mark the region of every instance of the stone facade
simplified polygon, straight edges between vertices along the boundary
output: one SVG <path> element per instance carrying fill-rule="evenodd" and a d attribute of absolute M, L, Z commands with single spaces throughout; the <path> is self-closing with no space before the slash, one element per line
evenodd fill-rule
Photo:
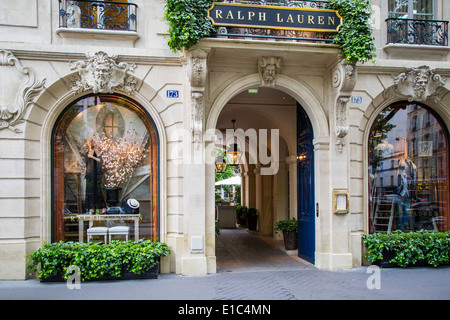
<path fill-rule="evenodd" d="M 315 225 L 315 266 L 325 269 L 347 269 L 363 264 L 361 236 L 368 232 L 368 138 L 371 125 L 380 111 L 394 102 L 403 100 L 420 101 L 434 110 L 448 127 L 450 123 L 450 82 L 445 80 L 450 74 L 449 47 L 386 44 L 387 1 L 372 0 L 377 20 L 375 32 L 378 57 L 375 62 L 354 65 L 340 59 L 339 48 L 329 44 L 276 41 L 239 40 L 206 38 L 189 51 L 175 54 L 166 46 L 167 25 L 162 21 L 164 1 L 134 1 L 138 6 L 137 31 L 93 30 L 59 27 L 58 1 L 52 0 L 1 1 L 0 31 L 0 83 L 1 95 L 0 144 L 2 152 L 0 156 L 0 279 L 23 279 L 27 278 L 26 255 L 51 239 L 52 227 L 51 172 L 52 168 L 51 137 L 59 116 L 70 103 L 87 94 L 105 92 L 121 94 L 131 98 L 144 108 L 154 122 L 159 138 L 159 237 L 174 250 L 162 263 L 162 271 L 190 275 L 215 273 L 214 158 L 202 152 L 213 144 L 206 132 L 231 128 L 231 118 L 236 117 L 239 129 L 278 129 L 280 137 L 279 155 L 276 174 L 266 174 L 270 166 L 249 161 L 252 147 L 244 137 L 238 137 L 250 151 L 241 167 L 243 204 L 256 208 L 265 216 L 258 231 L 272 236 L 273 223 L 280 219 L 297 216 L 296 185 L 286 181 L 296 181 L 297 161 L 295 111 L 296 101 L 306 110 L 314 132 L 315 202 L 317 206 Z M 332 208 L 332 189 L 347 189 L 350 195 L 349 214 L 334 214 Z M 450 4 L 436 0 L 439 20 L 449 20 Z M 256 87 L 266 96 L 254 99 L 244 92 Z M 167 90 L 178 90 L 179 96 L 168 96 Z"/>

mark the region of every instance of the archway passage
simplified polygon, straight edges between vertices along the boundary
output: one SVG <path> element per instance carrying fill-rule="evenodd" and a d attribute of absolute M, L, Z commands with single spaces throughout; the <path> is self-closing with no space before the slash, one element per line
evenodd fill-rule
<path fill-rule="evenodd" d="M 159 142 L 155 126 L 143 108 L 125 96 L 108 94 L 86 96 L 71 103 L 61 114 L 54 127 L 52 135 L 52 224 L 52 241 L 87 241 L 85 229 L 94 226 L 104 226 L 109 227 L 121 225 L 129 228 L 129 237 L 155 239 L 159 236 L 159 205 L 158 201 L 159 187 L 158 169 L 159 157 Z M 120 213 L 140 214 L 140 221 L 107 219 L 107 215 L 122 214 Z M 111 191 L 115 191 L 116 198 L 110 197 Z"/>
<path fill-rule="evenodd" d="M 257 229 L 248 231 L 252 236 L 258 236 L 282 245 L 282 235 L 274 232 L 275 221 L 293 218 L 300 220 L 302 229 L 311 231 L 301 238 L 300 245 L 301 258 L 313 261 L 315 249 L 314 181 L 312 137 L 313 137 L 311 124 L 308 117 L 296 100 L 286 93 L 274 88 L 261 87 L 240 92 L 228 101 L 218 117 L 216 128 L 224 133 L 233 126 L 232 120 L 235 120 L 236 137 L 240 150 L 245 151 L 240 166 L 240 175 L 242 180 L 241 199 L 241 205 L 251 208 L 255 208 L 258 212 Z M 221 240 L 226 238 L 235 240 L 243 237 L 235 237 L 230 235 L 231 230 L 227 230 L 227 237 L 217 239 L 216 249 L 218 268 L 221 268 L 222 255 L 232 255 L 233 250 L 225 250 L 230 247 Z M 223 146 L 227 147 L 234 141 L 229 137 L 223 140 Z M 300 162 L 298 156 L 300 150 L 303 155 L 309 154 Z M 233 247 L 245 248 L 245 244 L 234 243 Z M 263 169 L 276 168 L 270 175 Z M 247 231 L 247 226 L 240 227 L 236 222 L 237 229 Z M 266 154 L 271 161 L 264 160 Z M 257 133 L 256 141 L 252 133 Z M 300 187 L 299 183 L 308 184 Z M 261 138 L 266 134 L 267 140 Z M 220 219 L 220 206 L 218 210 Z M 273 143 L 276 138 L 278 143 Z M 271 254 L 269 249 L 266 254 Z M 277 132 L 277 137 L 273 136 Z M 301 172 L 301 176 L 296 175 Z"/>

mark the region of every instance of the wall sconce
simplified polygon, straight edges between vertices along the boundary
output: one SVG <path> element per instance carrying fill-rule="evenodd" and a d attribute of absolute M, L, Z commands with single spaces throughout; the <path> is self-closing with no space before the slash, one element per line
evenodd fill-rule
<path fill-rule="evenodd" d="M 346 214 L 349 213 L 349 191 L 346 189 L 333 189 L 333 212 L 336 213 L 342 213 Z"/>

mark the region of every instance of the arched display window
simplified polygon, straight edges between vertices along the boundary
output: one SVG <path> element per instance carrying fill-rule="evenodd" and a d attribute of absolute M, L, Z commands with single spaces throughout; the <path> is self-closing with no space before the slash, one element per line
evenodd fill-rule
<path fill-rule="evenodd" d="M 438 116 L 428 107 L 417 103 L 401 102 L 392 105 L 381 111 L 375 120 L 370 130 L 368 155 L 369 167 L 369 229 L 370 233 L 381 232 L 389 233 L 395 230 L 415 231 L 423 229 L 427 230 L 446 231 L 450 230 L 449 207 L 449 163 L 448 132 L 445 126 Z"/>
<path fill-rule="evenodd" d="M 87 241 L 86 230 L 96 226 L 110 227 L 117 226 L 129 227 L 126 236 L 133 238 L 155 239 L 159 236 L 158 171 L 158 137 L 154 124 L 146 112 L 135 102 L 123 96 L 103 94 L 87 96 L 77 100 L 68 106 L 59 117 L 52 134 L 52 207 L 53 241 Z"/>

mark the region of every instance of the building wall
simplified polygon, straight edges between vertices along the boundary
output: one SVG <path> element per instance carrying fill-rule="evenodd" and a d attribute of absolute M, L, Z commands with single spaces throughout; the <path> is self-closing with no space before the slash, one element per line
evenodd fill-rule
<path fill-rule="evenodd" d="M 79 74 L 69 66 L 71 61 L 86 61 L 86 53 L 105 52 L 119 62 L 136 63 L 135 72 L 131 73 L 137 81 L 136 90 L 130 93 L 118 88 L 114 91 L 127 95 L 145 108 L 155 122 L 160 140 L 160 225 L 161 240 L 167 242 L 173 249 L 171 256 L 163 261 L 162 271 L 193 275 L 215 272 L 214 199 L 214 167 L 211 163 L 197 162 L 196 141 L 193 136 L 200 124 L 200 133 L 216 127 L 221 111 L 235 95 L 260 83 L 257 61 L 262 56 L 282 57 L 282 67 L 274 87 L 300 102 L 310 119 L 314 132 L 315 168 L 315 201 L 320 205 L 316 225 L 316 267 L 328 269 L 349 268 L 363 264 L 361 236 L 368 232 L 368 173 L 367 144 L 370 127 L 380 110 L 394 102 L 406 99 L 400 89 L 396 89 L 393 77 L 412 67 L 426 65 L 442 76 L 450 76 L 449 48 L 405 45 L 386 45 L 386 28 L 387 8 L 382 0 L 370 1 L 380 15 L 374 31 L 379 55 L 375 63 L 359 64 L 347 78 L 346 65 L 339 60 L 339 48 L 333 45 L 293 43 L 289 42 L 204 39 L 194 48 L 180 54 L 172 53 L 166 45 L 167 25 L 162 21 L 164 1 L 134 0 L 138 7 L 137 32 L 69 30 L 59 28 L 58 0 L 3 0 L 0 4 L 0 76 L 2 116 L 8 121 L 7 106 L 17 106 L 25 82 L 34 80 L 34 89 L 23 113 L 23 121 L 0 130 L 0 219 L 0 279 L 23 279 L 27 277 L 26 256 L 51 238 L 51 133 L 58 116 L 69 103 L 92 91 L 92 87 L 77 93 L 73 89 L 73 79 Z M 423 101 L 440 115 L 448 128 L 450 121 L 448 81 L 437 99 L 429 98 Z M 289 154 L 284 161 L 291 178 L 296 176 L 296 141 L 292 139 L 292 128 L 284 128 L 283 138 Z M 348 189 L 350 194 L 350 214 L 332 213 L 332 192 L 334 188 Z M 288 216 L 284 211 L 286 204 L 280 206 L 275 218 L 296 216 L 296 186 L 291 186 Z M 438 0 L 438 18 L 445 20 L 450 17 L 450 6 L 443 0 Z M 335 128 L 343 124 L 350 129 L 340 145 Z M 193 75 L 195 57 L 201 60 L 203 68 L 199 79 Z M 168 98 L 165 91 L 171 89 L 180 90 L 180 98 Z M 192 242 L 198 239 L 203 243 L 202 251 L 191 251 Z M 197 105 L 202 110 L 200 123 L 193 123 Z M 285 177 L 278 176 L 271 182 L 284 181 Z M 283 124 L 283 116 L 273 118 Z M 247 178 L 256 173 L 248 171 Z M 285 194 L 276 198 L 287 199 Z M 191 162 L 185 160 L 189 153 Z M 352 96 L 362 98 L 353 101 Z"/>

